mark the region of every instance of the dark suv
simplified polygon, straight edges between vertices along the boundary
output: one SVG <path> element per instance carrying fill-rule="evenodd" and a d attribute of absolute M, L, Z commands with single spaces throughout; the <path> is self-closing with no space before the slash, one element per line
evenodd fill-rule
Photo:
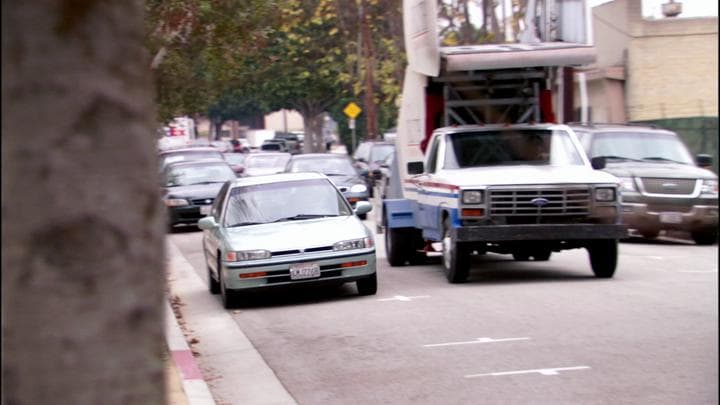
<path fill-rule="evenodd" d="M 657 237 L 661 231 L 687 231 L 698 245 L 710 245 L 716 243 L 718 238 L 718 176 L 709 170 L 698 167 L 698 161 L 702 160 L 702 165 L 708 165 L 710 158 L 706 155 L 693 156 L 678 135 L 671 131 L 648 126 L 609 124 L 587 124 L 583 125 L 570 125 L 577 135 L 594 167 L 600 168 L 616 176 L 621 183 L 621 189 L 623 222 L 631 229 L 647 238 Z"/>

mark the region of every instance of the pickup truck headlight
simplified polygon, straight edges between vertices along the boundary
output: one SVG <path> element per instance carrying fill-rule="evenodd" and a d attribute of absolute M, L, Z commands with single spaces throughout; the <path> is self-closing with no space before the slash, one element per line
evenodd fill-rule
<path fill-rule="evenodd" d="M 483 204 L 483 192 L 480 190 L 464 190 L 462 193 L 462 204 Z"/>
<path fill-rule="evenodd" d="M 614 188 L 605 187 L 601 188 L 595 188 L 595 200 L 599 202 L 611 202 L 616 200 L 616 193 Z"/>
<path fill-rule="evenodd" d="M 718 181 L 716 180 L 703 180 L 701 191 L 702 194 L 705 194 L 718 195 Z"/>
<path fill-rule="evenodd" d="M 271 257 L 271 252 L 266 250 L 249 250 L 247 251 L 227 251 L 225 254 L 225 260 L 230 262 L 234 262 L 254 260 L 267 259 Z"/>
<path fill-rule="evenodd" d="M 623 191 L 637 191 L 634 180 L 632 177 L 617 177 L 620 181 L 621 189 Z"/>
<path fill-rule="evenodd" d="M 169 207 L 184 206 L 189 205 L 189 203 L 186 199 L 176 198 L 167 198 L 163 200 L 166 206 Z"/>

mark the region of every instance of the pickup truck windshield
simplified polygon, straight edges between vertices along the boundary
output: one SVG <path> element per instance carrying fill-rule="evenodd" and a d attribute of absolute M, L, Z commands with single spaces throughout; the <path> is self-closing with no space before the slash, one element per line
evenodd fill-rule
<path fill-rule="evenodd" d="M 449 169 L 499 165 L 584 165 L 581 153 L 576 147 L 568 133 L 564 131 L 557 130 L 517 129 L 509 128 L 505 129 L 473 132 L 463 132 L 450 134 L 445 153 L 444 168 Z"/>

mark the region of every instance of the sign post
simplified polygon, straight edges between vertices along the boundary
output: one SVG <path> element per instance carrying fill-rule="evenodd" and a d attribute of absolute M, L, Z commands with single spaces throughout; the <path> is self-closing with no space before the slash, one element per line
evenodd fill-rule
<path fill-rule="evenodd" d="M 361 113 L 362 109 L 358 105 L 353 102 L 349 102 L 343 111 L 349 119 L 348 124 L 349 127 L 352 131 L 352 149 L 354 154 L 354 152 L 357 144 L 356 140 L 355 123 L 355 118 Z"/>

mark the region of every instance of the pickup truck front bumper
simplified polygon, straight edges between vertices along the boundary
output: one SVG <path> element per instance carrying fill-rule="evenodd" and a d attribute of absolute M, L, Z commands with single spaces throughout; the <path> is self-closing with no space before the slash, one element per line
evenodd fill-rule
<path fill-rule="evenodd" d="M 623 239 L 628 237 L 627 225 L 616 224 L 530 224 L 528 225 L 514 225 L 468 226 L 452 229 L 453 239 L 459 242 L 488 242 L 540 240 L 544 241 L 553 240 L 557 241 L 566 240 L 613 239 Z"/>

